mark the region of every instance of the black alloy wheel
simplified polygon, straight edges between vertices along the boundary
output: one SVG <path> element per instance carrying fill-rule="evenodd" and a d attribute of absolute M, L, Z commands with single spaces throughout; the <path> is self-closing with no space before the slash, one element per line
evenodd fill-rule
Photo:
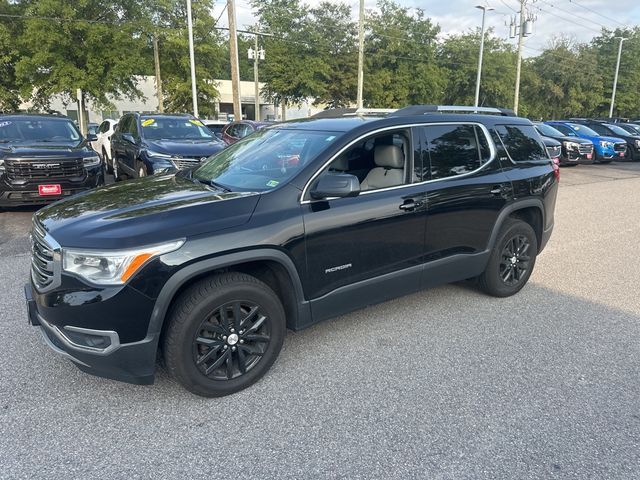
<path fill-rule="evenodd" d="M 531 246 L 526 236 L 522 235 L 516 235 L 509 239 L 504 246 L 502 253 L 502 258 L 499 269 L 500 277 L 505 284 L 509 286 L 515 286 L 525 277 L 529 271 L 529 263 L 531 259 L 529 252 Z"/>
<path fill-rule="evenodd" d="M 268 371 L 280 352 L 286 331 L 286 321 L 284 309 L 279 298 L 269 286 L 251 275 L 237 272 L 229 272 L 210 276 L 195 283 L 188 288 L 173 302 L 162 344 L 163 356 L 169 373 L 184 387 L 195 394 L 207 397 L 217 397 L 231 394 L 248 387 L 257 381 Z"/>
<path fill-rule="evenodd" d="M 197 367 L 204 375 L 213 380 L 231 380 L 245 374 L 253 369 L 264 355 L 271 340 L 271 321 L 255 303 L 244 301 L 235 301 L 223 305 L 217 309 L 207 318 L 203 321 L 197 331 L 193 341 L 193 358 Z"/>
<path fill-rule="evenodd" d="M 485 270 L 478 278 L 478 285 L 487 294 L 498 297 L 505 297 L 513 295 L 525 286 L 534 268 L 538 249 L 538 243 L 536 235 L 531 225 L 523 220 L 515 218 L 508 218 L 503 224 L 495 242 L 487 263 Z"/>

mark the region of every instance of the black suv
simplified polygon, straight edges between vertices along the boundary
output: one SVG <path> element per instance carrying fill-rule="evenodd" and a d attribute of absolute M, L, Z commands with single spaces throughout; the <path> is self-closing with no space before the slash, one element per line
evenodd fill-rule
<path fill-rule="evenodd" d="M 557 129 L 551 126 L 541 122 L 534 122 L 536 130 L 545 138 L 550 138 L 560 142 L 561 146 L 560 160 L 560 164 L 564 166 L 574 166 L 580 163 L 594 163 L 594 147 L 592 142 L 575 136 L 568 136 L 564 134 Z"/>
<path fill-rule="evenodd" d="M 111 138 L 111 155 L 115 179 L 120 180 L 123 175 L 134 178 L 197 166 L 213 154 L 222 150 L 225 146 L 199 119 L 187 114 L 146 114 L 130 113 L 122 116 Z"/>
<path fill-rule="evenodd" d="M 10 114 L 0 116 L 0 207 L 41 204 L 48 203 L 104 184 L 104 164 L 88 143 L 96 139 L 93 134 L 84 138 L 70 119 L 59 115 Z"/>
<path fill-rule="evenodd" d="M 552 231 L 559 174 L 531 121 L 506 114 L 495 115 L 442 113 L 443 107 L 414 105 L 387 115 L 361 114 L 293 121 L 263 129 L 220 152 L 196 168 L 114 185 L 45 208 L 34 215 L 31 281 L 25 289 L 31 324 L 40 326 L 50 346 L 92 374 L 140 384 L 152 383 L 159 347 L 169 372 L 190 391 L 203 396 L 226 395 L 251 385 L 271 367 L 281 349 L 286 328 L 297 330 L 353 310 L 441 284 L 472 279 L 488 294 L 500 297 L 516 294 L 526 283 Z"/>

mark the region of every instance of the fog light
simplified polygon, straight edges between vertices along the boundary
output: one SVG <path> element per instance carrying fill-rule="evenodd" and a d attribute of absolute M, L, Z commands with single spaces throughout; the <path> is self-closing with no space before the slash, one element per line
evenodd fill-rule
<path fill-rule="evenodd" d="M 85 333 L 73 330 L 68 327 L 64 327 L 64 334 L 70 342 L 78 346 L 99 349 L 105 349 L 111 345 L 111 338 L 108 336 L 98 335 Z"/>

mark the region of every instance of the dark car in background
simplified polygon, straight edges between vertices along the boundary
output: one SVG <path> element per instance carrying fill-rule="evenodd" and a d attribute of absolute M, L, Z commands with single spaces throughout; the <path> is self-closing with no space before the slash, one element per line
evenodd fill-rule
<path fill-rule="evenodd" d="M 16 114 L 14 115 L 0 115 L 0 207 L 49 203 L 104 184 L 104 164 L 88 143 L 96 139 L 92 134 L 84 138 L 70 118 L 58 115 L 36 115 Z"/>
<path fill-rule="evenodd" d="M 254 132 L 272 124 L 272 122 L 259 122 L 248 120 L 241 120 L 243 121 L 232 122 L 228 124 L 223 128 L 221 133 L 222 139 L 228 146 L 247 136 Z"/>
<path fill-rule="evenodd" d="M 593 153 L 594 147 L 592 142 L 580 138 L 576 135 L 569 136 L 564 134 L 557 129 L 544 123 L 538 122 L 534 122 L 535 127 L 538 132 L 543 138 L 551 138 L 561 143 L 561 154 L 559 159 L 560 165 L 567 166 L 576 165 L 580 163 L 593 163 L 594 159 Z"/>
<path fill-rule="evenodd" d="M 134 178 L 197 166 L 210 156 L 222 150 L 225 146 L 199 119 L 187 114 L 147 114 L 129 113 L 121 118 L 111 138 L 111 146 L 114 174 L 117 181 L 124 175 Z"/>
<path fill-rule="evenodd" d="M 552 138 L 541 135 L 541 138 L 544 144 L 548 154 L 551 159 L 560 164 L 560 158 L 562 151 L 562 146 L 560 142 Z"/>
<path fill-rule="evenodd" d="M 609 163 L 614 160 L 625 160 L 627 152 L 627 144 L 624 139 L 616 137 L 603 136 L 587 126 L 570 120 L 545 121 L 545 123 L 552 126 L 564 134 L 571 137 L 575 136 L 592 142 L 594 149 L 594 161 L 601 163 Z"/>
<path fill-rule="evenodd" d="M 618 124 L 610 123 L 606 121 L 586 119 L 571 119 L 575 122 L 587 126 L 602 136 L 609 136 L 621 138 L 626 141 L 627 147 L 627 153 L 625 158 L 630 161 L 636 161 L 640 160 L 640 133 L 637 132 L 631 133 Z"/>

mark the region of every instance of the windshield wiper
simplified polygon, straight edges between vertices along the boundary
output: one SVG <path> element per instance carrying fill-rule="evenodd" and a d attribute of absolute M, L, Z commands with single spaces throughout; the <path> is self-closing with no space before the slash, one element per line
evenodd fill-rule
<path fill-rule="evenodd" d="M 212 180 L 208 182 L 209 184 L 209 185 L 224 191 L 225 192 L 232 192 L 232 190 L 225 186 L 216 182 Z"/>

